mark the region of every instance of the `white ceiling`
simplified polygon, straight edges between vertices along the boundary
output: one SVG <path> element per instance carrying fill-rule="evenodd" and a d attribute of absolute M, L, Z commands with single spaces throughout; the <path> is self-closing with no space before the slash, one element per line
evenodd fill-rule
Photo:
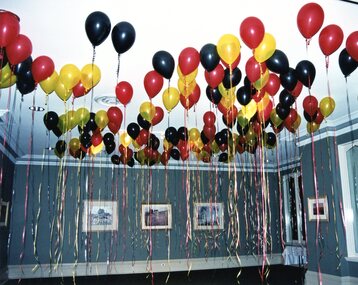
<path fill-rule="evenodd" d="M 174 1 L 156 0 L 148 1 L 132 0 L 128 1 L 68 0 L 57 1 L 39 0 L 34 1 L 20 0 L 1 0 L 1 8 L 16 13 L 20 18 L 20 33 L 27 35 L 33 43 L 33 58 L 42 55 L 49 55 L 55 63 L 55 68 L 59 72 L 62 66 L 69 63 L 75 64 L 80 69 L 92 60 L 92 49 L 84 28 L 86 18 L 93 11 L 101 11 L 107 14 L 111 21 L 112 27 L 118 22 L 127 21 L 133 25 L 136 31 L 136 39 L 132 48 L 121 56 L 119 79 L 129 81 L 134 89 L 134 95 L 131 103 L 127 105 L 126 124 L 136 120 L 140 104 L 148 100 L 143 83 L 144 75 L 152 69 L 152 57 L 156 51 L 165 50 L 172 54 L 177 64 L 179 54 L 185 47 L 193 47 L 200 51 L 201 47 L 208 43 L 216 44 L 223 34 L 231 33 L 239 37 L 240 24 L 247 16 L 256 16 L 264 23 L 266 32 L 270 33 L 275 37 L 278 49 L 283 50 L 288 57 L 291 67 L 295 67 L 298 62 L 304 59 L 312 61 L 316 68 L 316 78 L 311 91 L 319 100 L 327 95 L 327 78 L 325 70 L 325 59 L 318 45 L 318 34 L 313 38 L 307 52 L 304 39 L 297 29 L 296 19 L 299 9 L 309 1 L 298 0 L 294 1 L 280 0 L 276 1 L 254 0 L 245 2 L 236 0 L 218 1 L 213 0 L 199 1 L 188 0 Z M 338 24 L 344 32 L 345 37 L 341 48 L 330 57 L 329 77 L 331 93 L 336 102 L 336 110 L 329 120 L 336 120 L 347 114 L 346 93 L 345 81 L 338 64 L 338 54 L 344 47 L 347 36 L 352 32 L 358 30 L 358 5 L 336 0 L 317 0 L 324 10 L 325 16 L 323 27 L 329 24 Z M 35 99 L 35 104 L 44 106 L 45 95 L 39 87 L 36 92 L 24 96 L 21 113 L 19 109 L 20 105 L 20 93 L 16 93 L 16 108 L 12 114 L 15 124 L 11 135 L 13 142 L 18 141 L 18 149 L 20 156 L 29 153 L 41 154 L 45 146 L 55 144 L 57 138 L 52 134 L 50 144 L 42 120 L 44 113 L 39 112 L 35 114 L 33 141 L 30 145 L 30 132 L 32 123 L 31 112 L 28 108 Z M 105 42 L 96 48 L 96 57 L 95 62 L 102 71 L 102 79 L 94 90 L 94 95 L 114 95 L 116 80 L 117 56 L 109 36 Z M 188 127 L 202 127 L 202 114 L 211 108 L 205 92 L 207 84 L 204 78 L 204 69 L 200 66 L 197 81 L 201 89 L 201 98 L 195 109 L 190 109 L 187 123 Z M 355 85 L 358 80 L 358 70 L 349 77 L 348 84 L 352 112 L 357 109 L 358 90 Z M 180 103 L 170 114 L 170 125 L 178 127 L 185 125 L 184 110 Z M 53 92 L 49 98 L 49 110 L 55 110 L 59 115 L 65 112 L 65 105 Z M 241 40 L 241 61 L 238 67 L 244 72 L 246 60 L 253 54 Z M 75 109 L 84 106 L 90 107 L 90 95 L 74 100 Z M 9 91 L 2 89 L 1 94 L 0 109 L 6 109 Z M 155 132 L 163 131 L 169 126 L 166 114 L 162 123 L 154 127 Z M 302 99 L 309 92 L 304 88 L 298 101 L 299 112 L 302 116 Z M 163 107 L 161 93 L 154 98 L 153 103 Z M 172 86 L 176 87 L 178 77 L 175 71 L 171 81 Z M 109 108 L 95 103 L 93 111 Z M 16 130 L 21 127 L 19 137 Z M 66 107 L 72 109 L 71 102 Z M 162 90 L 168 85 L 166 81 Z"/>

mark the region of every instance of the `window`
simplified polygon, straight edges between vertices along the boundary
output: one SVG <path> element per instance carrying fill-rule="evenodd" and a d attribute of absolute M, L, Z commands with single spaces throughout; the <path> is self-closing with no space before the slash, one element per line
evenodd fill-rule
<path fill-rule="evenodd" d="M 343 202 L 344 208 L 344 213 L 346 228 L 346 235 L 347 249 L 348 257 L 358 257 L 358 183 L 358 142 L 344 144 L 338 146 L 339 156 L 342 191 Z"/>
<path fill-rule="evenodd" d="M 304 244 L 305 237 L 304 216 L 303 200 L 302 185 L 302 177 L 298 172 L 283 176 L 283 196 L 284 208 L 285 230 L 285 241 L 287 245 Z"/>

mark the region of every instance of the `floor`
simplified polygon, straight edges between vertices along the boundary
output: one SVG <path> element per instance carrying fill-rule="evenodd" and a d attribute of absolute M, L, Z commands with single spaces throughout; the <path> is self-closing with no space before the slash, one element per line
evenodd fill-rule
<path fill-rule="evenodd" d="M 75 284 L 72 278 L 31 279 L 10 280 L 4 284 L 11 285 L 21 284 L 25 285 L 32 284 L 40 284 L 53 285 L 57 284 L 70 285 L 74 284 L 79 285 L 90 285 L 99 284 L 103 285 L 116 284 L 124 285 L 135 284 L 149 284 L 153 285 L 158 284 L 166 284 L 171 285 L 186 284 L 199 285 L 203 284 L 208 285 L 231 284 L 248 285 L 263 285 L 261 284 L 277 285 L 304 284 L 304 268 L 285 266 L 273 266 L 269 267 L 264 280 L 261 280 L 259 272 L 262 268 L 254 267 L 248 267 L 240 269 L 224 269 L 216 270 L 194 271 L 188 275 L 188 272 L 175 272 L 171 273 L 168 280 L 168 274 L 155 273 L 153 278 L 148 274 L 100 276 L 84 277 L 76 277 Z"/>

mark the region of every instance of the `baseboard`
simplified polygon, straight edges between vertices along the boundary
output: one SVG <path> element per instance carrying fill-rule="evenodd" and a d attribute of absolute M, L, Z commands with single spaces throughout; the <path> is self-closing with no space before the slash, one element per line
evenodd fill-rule
<path fill-rule="evenodd" d="M 55 277 L 78 276 L 116 275 L 121 274 L 132 274 L 154 272 L 164 272 L 187 271 L 200 270 L 236 268 L 243 267 L 258 266 L 262 266 L 262 257 L 258 256 L 246 255 L 248 256 L 241 256 L 239 261 L 234 257 L 230 258 L 224 257 L 208 258 L 178 259 L 167 261 L 169 260 L 138 261 L 132 262 L 130 261 L 105 263 L 107 262 L 89 263 L 80 263 L 75 266 L 74 264 L 61 264 L 56 267 L 48 264 L 44 264 L 36 270 L 34 270 L 35 265 L 8 265 L 8 279 L 42 278 Z M 273 254 L 268 257 L 267 264 L 271 265 L 282 264 L 283 260 L 281 254 Z"/>
<path fill-rule="evenodd" d="M 358 278 L 354 277 L 346 276 L 340 277 L 342 276 L 338 276 L 327 274 L 322 273 L 321 276 L 322 284 L 327 285 L 354 285 L 358 284 Z M 320 278 L 317 272 L 311 271 L 307 271 L 306 273 L 305 280 L 305 284 L 308 285 L 319 285 Z"/>

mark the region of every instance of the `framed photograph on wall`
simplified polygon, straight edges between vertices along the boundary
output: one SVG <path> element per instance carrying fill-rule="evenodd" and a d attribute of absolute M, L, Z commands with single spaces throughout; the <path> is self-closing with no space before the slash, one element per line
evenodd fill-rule
<path fill-rule="evenodd" d="M 8 223 L 9 209 L 9 202 L 6 202 L 1 199 L 0 200 L 0 226 L 2 226 L 7 227 Z"/>
<path fill-rule="evenodd" d="M 194 203 L 194 230 L 209 230 L 224 229 L 224 220 L 223 203 Z"/>
<path fill-rule="evenodd" d="M 116 231 L 118 228 L 118 203 L 115 201 L 95 201 L 85 200 L 83 205 L 82 226 L 82 232 L 99 231 Z"/>
<path fill-rule="evenodd" d="M 322 196 L 324 197 L 320 197 L 317 199 L 314 197 L 308 198 L 308 215 L 309 221 L 314 221 L 319 219 L 321 221 L 329 221 L 328 202 L 327 196 Z"/>
<path fill-rule="evenodd" d="M 142 204 L 141 211 L 141 220 L 142 228 L 143 230 L 154 229 L 171 229 L 172 227 L 172 211 L 171 204 Z"/>

